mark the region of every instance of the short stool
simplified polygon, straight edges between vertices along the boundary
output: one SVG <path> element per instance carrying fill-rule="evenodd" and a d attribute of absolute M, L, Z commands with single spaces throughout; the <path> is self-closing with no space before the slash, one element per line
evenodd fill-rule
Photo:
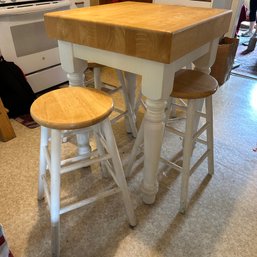
<path fill-rule="evenodd" d="M 182 69 L 176 73 L 174 81 L 173 90 L 170 97 L 171 97 L 169 109 L 172 109 L 175 105 L 176 109 L 181 109 L 186 112 L 185 124 L 185 131 L 176 130 L 175 126 L 176 122 L 174 120 L 171 122 L 166 121 L 166 130 L 167 130 L 183 138 L 182 145 L 182 150 L 178 152 L 173 160 L 168 160 L 161 157 L 161 160 L 176 170 L 181 171 L 180 208 L 180 212 L 185 213 L 187 206 L 189 179 L 192 174 L 205 159 L 208 158 L 208 172 L 211 176 L 214 171 L 213 144 L 213 121 L 212 96 L 218 88 L 218 82 L 211 76 L 202 72 L 194 70 Z M 141 125 L 139 132 L 131 153 L 126 171 L 127 175 L 131 173 L 132 167 L 140 146 L 143 142 L 143 125 Z M 196 142 L 206 145 L 206 150 L 193 165 L 191 163 L 192 155 L 195 148 Z M 187 99 L 187 106 L 182 105 L 178 105 L 174 99 Z M 198 124 L 200 117 L 204 118 L 205 122 L 199 129 Z M 205 104 L 205 112 L 199 111 L 197 107 L 202 106 L 204 100 Z M 179 165 L 177 161 L 180 156 L 182 156 L 183 165 Z M 206 130 L 206 140 L 200 137 Z"/>
<path fill-rule="evenodd" d="M 68 87 L 48 92 L 35 100 L 31 107 L 31 116 L 41 127 L 40 160 L 38 195 L 40 201 L 45 195 L 50 209 L 52 242 L 52 256 L 60 256 L 60 215 L 116 193 L 121 192 L 129 222 L 131 226 L 136 226 L 136 221 L 120 157 L 111 126 L 108 118 L 113 109 L 113 102 L 112 98 L 103 92 L 96 89 L 79 87 Z M 117 186 L 94 196 L 60 208 L 60 175 L 80 168 L 90 166 L 96 162 L 100 163 L 100 166 L 108 171 L 113 178 Z M 75 133 L 79 131 L 87 133 L 92 131 L 96 140 L 97 149 L 88 156 L 77 156 L 61 161 L 62 132 L 70 131 Z M 50 191 L 46 178 L 47 170 L 50 174 Z"/>

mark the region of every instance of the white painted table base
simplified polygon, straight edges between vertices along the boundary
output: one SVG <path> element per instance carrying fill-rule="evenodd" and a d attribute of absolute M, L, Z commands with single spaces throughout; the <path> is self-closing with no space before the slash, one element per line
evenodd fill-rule
<path fill-rule="evenodd" d="M 148 204 L 152 204 L 155 200 L 156 195 L 158 191 L 158 185 L 157 174 L 164 129 L 165 108 L 167 99 L 172 91 L 174 76 L 175 72 L 190 63 L 193 62 L 198 70 L 208 73 L 211 72 L 209 68 L 214 62 L 218 44 L 218 39 L 206 44 L 175 61 L 168 64 L 158 62 L 108 51 L 63 41 L 58 41 L 59 45 L 60 56 L 62 67 L 68 74 L 70 85 L 79 85 L 83 84 L 83 72 L 87 64 L 84 60 L 89 60 L 93 62 L 132 73 L 142 75 L 142 93 L 146 98 L 147 111 L 145 115 L 144 130 L 144 168 L 143 179 L 141 189 L 143 196 L 143 201 Z M 80 149 L 88 150 L 87 139 L 84 135 L 78 135 Z"/>

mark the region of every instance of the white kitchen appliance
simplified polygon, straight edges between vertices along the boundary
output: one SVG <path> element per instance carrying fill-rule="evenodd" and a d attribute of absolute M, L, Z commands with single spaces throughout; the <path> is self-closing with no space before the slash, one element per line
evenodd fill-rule
<path fill-rule="evenodd" d="M 40 0 L 0 0 L 0 51 L 5 60 L 13 62 L 19 66 L 23 71 L 30 85 L 35 93 L 67 81 L 66 73 L 61 69 L 59 57 L 58 45 L 56 40 L 49 39 L 45 31 L 43 14 L 47 12 L 69 9 L 71 4 L 69 0 L 56 0 L 52 1 Z"/>

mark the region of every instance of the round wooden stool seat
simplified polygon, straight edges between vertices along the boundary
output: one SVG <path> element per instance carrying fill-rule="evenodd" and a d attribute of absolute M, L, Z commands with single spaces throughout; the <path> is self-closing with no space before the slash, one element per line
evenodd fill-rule
<path fill-rule="evenodd" d="M 215 93 L 218 88 L 218 82 L 213 77 L 200 71 L 183 69 L 177 72 L 175 76 L 173 90 L 171 94 L 171 97 L 187 99 L 195 99 L 204 98 L 209 96 Z"/>
<path fill-rule="evenodd" d="M 59 89 L 46 93 L 35 100 L 31 107 L 31 116 L 38 124 L 48 128 L 63 130 L 78 129 L 88 127 L 100 122 L 109 116 L 113 109 L 113 101 L 111 97 L 104 93 L 96 89 L 79 87 L 69 87 L 65 88 Z"/>

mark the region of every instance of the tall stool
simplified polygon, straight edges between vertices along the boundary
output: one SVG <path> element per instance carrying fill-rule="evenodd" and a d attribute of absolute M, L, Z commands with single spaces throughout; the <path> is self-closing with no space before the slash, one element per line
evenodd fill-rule
<path fill-rule="evenodd" d="M 212 94 L 214 94 L 218 88 L 218 82 L 211 76 L 199 71 L 183 69 L 177 72 L 175 76 L 173 90 L 171 94 L 172 99 L 168 108 L 172 108 L 176 104 L 176 108 L 180 108 L 186 112 L 186 124 L 185 131 L 180 131 L 174 128 L 175 122 L 166 123 L 166 129 L 175 134 L 183 138 L 183 143 L 182 150 L 178 152 L 172 161 L 162 158 L 160 159 L 170 166 L 182 173 L 181 180 L 180 207 L 180 212 L 185 213 L 187 205 L 189 178 L 192 174 L 205 159 L 208 158 L 208 172 L 211 176 L 214 171 L 213 146 L 213 121 L 212 98 Z M 126 173 L 129 175 L 132 169 L 132 167 L 141 144 L 143 143 L 143 122 L 142 124 L 132 150 L 127 166 Z M 207 149 L 196 162 L 192 166 L 191 159 L 196 142 L 206 145 Z M 178 99 L 187 99 L 187 106 L 182 105 L 177 105 L 173 99 Z M 200 117 L 205 118 L 205 124 L 198 128 L 198 122 Z M 204 100 L 205 104 L 205 112 L 198 111 L 198 106 L 202 106 Z M 179 156 L 183 157 L 183 163 L 181 167 L 177 162 Z M 199 137 L 206 131 L 207 141 Z"/>
<path fill-rule="evenodd" d="M 132 107 L 131 101 L 129 97 L 129 90 L 127 84 L 127 82 L 122 71 L 120 70 L 115 70 L 120 84 L 119 86 L 115 88 L 111 88 L 110 85 L 106 84 L 101 81 L 101 74 L 102 68 L 105 66 L 95 63 L 88 63 L 88 67 L 92 69 L 93 69 L 93 80 L 90 80 L 86 85 L 91 83 L 94 82 L 95 88 L 104 90 L 106 87 L 108 90 L 108 94 L 112 95 L 119 91 L 122 95 L 124 102 L 125 110 L 122 109 L 116 106 L 114 106 L 114 108 L 115 116 L 111 119 L 111 123 L 114 123 L 123 117 L 125 117 L 126 126 L 127 132 L 132 133 L 133 137 L 137 137 L 136 116 L 135 111 L 133 105 Z"/>
<path fill-rule="evenodd" d="M 104 93 L 96 89 L 77 87 L 69 87 L 52 91 L 41 96 L 35 100 L 31 107 L 31 116 L 41 127 L 40 160 L 38 199 L 42 200 L 45 194 L 50 209 L 52 237 L 52 256 L 59 256 L 60 252 L 60 215 L 116 193 L 121 192 L 129 222 L 131 226 L 136 226 L 136 221 L 132 204 L 126 182 L 121 161 L 114 137 L 110 122 L 108 118 L 113 109 L 113 102 L 111 97 Z M 107 190 L 91 197 L 64 207 L 60 209 L 60 175 L 83 167 L 87 167 L 99 161 L 101 166 L 105 168 L 113 178 L 118 187 Z M 93 132 L 96 138 L 97 150 L 86 156 L 77 156 L 61 161 L 62 130 L 74 132 Z M 48 170 L 50 174 L 50 191 L 46 179 L 46 173 Z"/>

